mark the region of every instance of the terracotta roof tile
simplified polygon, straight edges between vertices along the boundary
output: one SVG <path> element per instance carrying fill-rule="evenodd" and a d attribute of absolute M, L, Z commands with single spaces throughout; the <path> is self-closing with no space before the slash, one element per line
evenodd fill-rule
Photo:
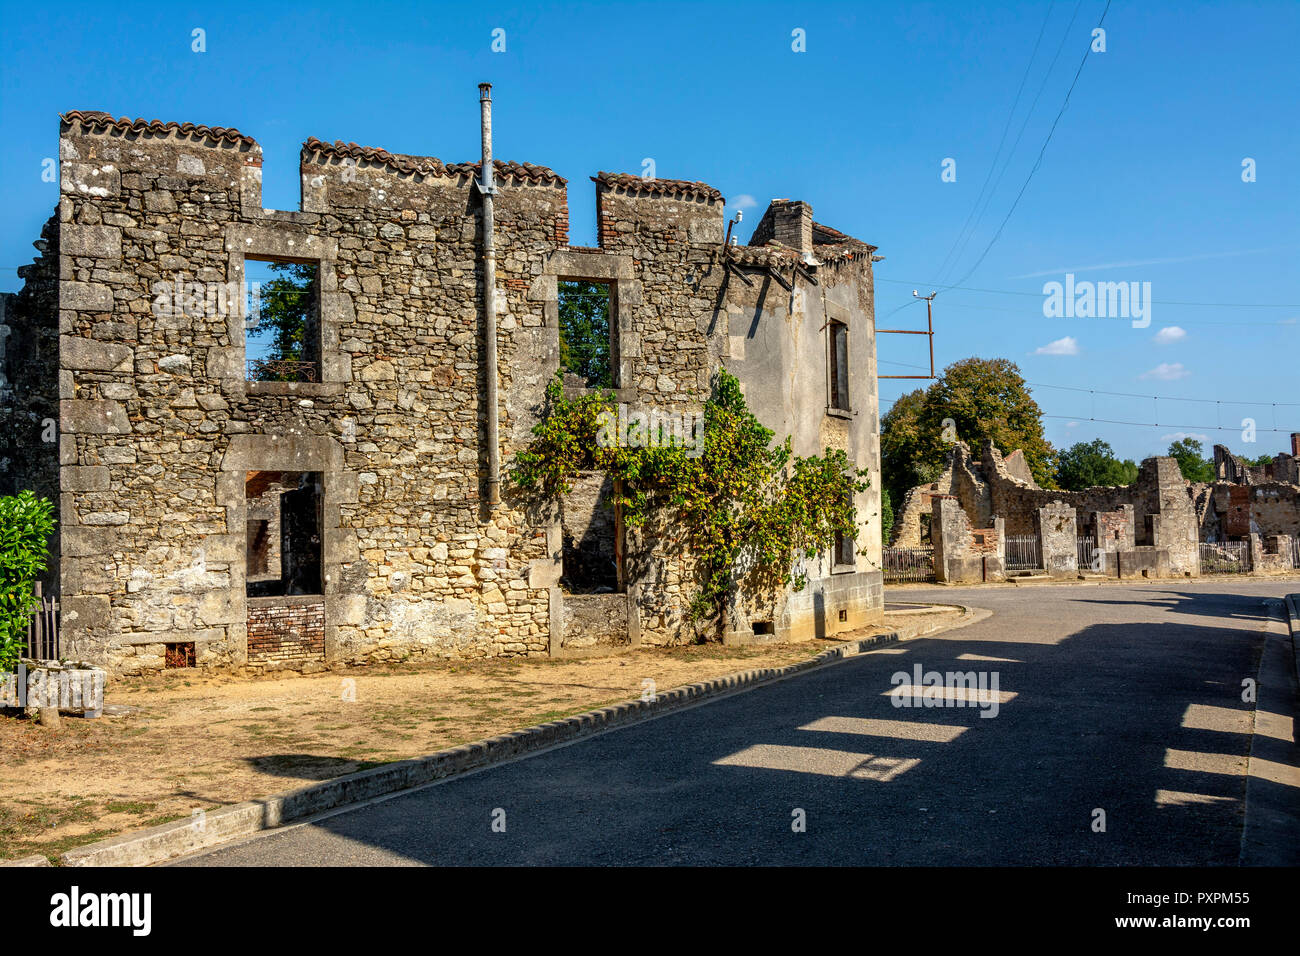
<path fill-rule="evenodd" d="M 663 195 L 678 195 L 695 198 L 704 198 L 716 201 L 725 201 L 719 190 L 702 182 L 697 182 L 655 178 L 647 179 L 637 175 L 615 173 L 600 171 L 597 176 L 591 177 L 592 181 L 602 185 L 617 186 L 632 190 Z"/>
<path fill-rule="evenodd" d="M 109 129 L 140 132 L 146 131 L 155 133 L 178 132 L 185 135 L 198 135 L 218 141 L 255 146 L 257 141 L 234 128 L 211 127 L 189 123 L 181 124 L 156 120 L 145 121 L 142 117 L 132 120 L 127 117 L 115 118 L 107 112 L 74 110 L 61 114 L 61 120 L 69 125 L 79 122 L 86 125 L 94 132 L 103 132 Z"/>
<path fill-rule="evenodd" d="M 568 184 L 566 179 L 547 167 L 529 163 L 523 163 L 494 160 L 494 169 L 497 175 L 511 179 L 529 181 L 535 183 L 549 183 L 563 186 Z M 454 173 L 464 174 L 465 173 L 478 174 L 482 161 L 465 163 L 451 164 L 446 167 Z"/>
<path fill-rule="evenodd" d="M 329 143 L 311 136 L 302 148 L 302 159 L 315 159 L 320 153 L 344 158 L 363 159 L 385 165 L 398 171 L 438 177 L 478 174 L 482 162 L 447 164 L 435 157 L 424 157 L 390 153 L 382 148 L 366 147 L 340 141 Z M 545 166 L 494 160 L 494 170 L 503 179 L 564 186 L 568 181 Z"/>

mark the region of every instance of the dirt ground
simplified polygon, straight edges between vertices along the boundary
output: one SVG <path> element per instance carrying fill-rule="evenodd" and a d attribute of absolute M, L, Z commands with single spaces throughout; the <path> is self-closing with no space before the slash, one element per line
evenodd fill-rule
<path fill-rule="evenodd" d="M 319 675 L 242 678 L 186 670 L 111 683 L 105 703 L 132 708 L 129 714 L 90 720 L 64 716 L 61 729 L 46 728 L 27 718 L 0 717 L 0 860 L 39 853 L 52 857 L 76 846 L 127 831 L 189 816 L 193 810 L 240 802 L 384 763 L 416 756 L 641 696 L 650 679 L 659 691 L 748 669 L 782 666 L 813 656 L 845 639 L 894 629 L 930 631 L 957 621 L 960 610 L 890 617 L 888 624 L 828 640 L 729 648 L 713 645 L 638 650 L 618 656 L 577 660 L 515 659 L 356 668 Z"/>

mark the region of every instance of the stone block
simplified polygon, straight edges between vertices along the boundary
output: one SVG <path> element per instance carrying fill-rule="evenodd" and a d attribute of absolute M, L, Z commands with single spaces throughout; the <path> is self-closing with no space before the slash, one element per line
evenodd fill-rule
<path fill-rule="evenodd" d="M 122 257 L 121 229 L 113 226 L 77 225 L 65 224 L 60 231 L 60 254 L 76 257 L 87 257 L 118 260 Z"/>
<path fill-rule="evenodd" d="M 108 491 L 110 486 L 110 478 L 109 469 L 104 466 L 83 466 L 71 465 L 61 468 L 60 473 L 60 480 L 61 490 L 67 492 Z"/>
<path fill-rule="evenodd" d="M 71 370 L 130 372 L 133 358 L 133 350 L 128 346 L 77 336 L 61 335 L 60 340 L 60 368 Z"/>
<path fill-rule="evenodd" d="M 60 281 L 60 309 L 67 310 L 98 312 L 108 312 L 114 309 L 113 292 L 109 286 L 96 283 L 77 281 Z"/>
<path fill-rule="evenodd" d="M 60 428 L 64 433 L 75 434 L 131 434 L 131 426 L 125 409 L 119 402 L 103 400 L 65 400 L 61 403 Z"/>

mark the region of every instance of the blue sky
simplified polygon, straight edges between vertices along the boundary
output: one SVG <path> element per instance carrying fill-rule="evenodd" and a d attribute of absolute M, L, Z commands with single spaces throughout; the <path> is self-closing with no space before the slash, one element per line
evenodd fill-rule
<path fill-rule="evenodd" d="M 1173 434 L 1193 432 L 1253 456 L 1285 448 L 1287 431 L 1300 430 L 1300 398 L 1292 373 L 1300 332 L 1300 125 L 1295 121 L 1300 82 L 1300 3 L 1113 3 L 1105 17 L 1106 52 L 1090 53 L 1043 158 L 1000 235 L 974 270 L 1031 171 L 1105 7 L 1105 0 L 1061 0 L 1055 3 L 809 4 L 385 4 L 4 4 L 0 101 L 10 147 L 0 153 L 0 201 L 7 213 L 0 252 L 0 290 L 10 290 L 57 198 L 57 185 L 41 181 L 42 160 L 57 154 L 57 112 L 75 109 L 237 127 L 263 144 L 266 205 L 296 209 L 298 147 L 309 135 L 460 161 L 478 154 L 477 82 L 494 83 L 496 155 L 550 166 L 569 179 L 573 244 L 595 244 L 592 175 L 599 170 L 638 172 L 650 157 L 659 176 L 707 181 L 753 218 L 773 196 L 808 200 L 817 219 L 879 246 L 877 313 L 883 327 L 924 327 L 924 306 L 911 301 L 911 289 L 942 290 L 934 303 L 938 365 L 974 355 L 1018 362 L 1046 415 L 1048 438 L 1059 446 L 1100 436 L 1134 459 L 1163 451 Z M 1151 283 L 1151 325 L 1140 330 L 1125 318 L 1046 318 L 1042 285 L 1069 272 L 1078 280 Z M 881 373 L 908 374 L 927 361 L 923 338 L 881 336 Z M 957 242 L 987 179 L 992 189 L 965 245 Z M 882 403 L 924 383 L 882 380 Z M 1242 442 L 1243 417 L 1257 421 L 1257 443 Z M 1245 158 L 1255 160 L 1256 182 L 1241 181 Z M 947 158 L 956 160 L 956 182 L 940 179 Z M 204 30 L 206 53 L 191 51 L 195 29 Z M 497 28 L 505 31 L 505 53 L 490 49 Z M 804 30 L 805 52 L 792 50 L 794 30 Z"/>

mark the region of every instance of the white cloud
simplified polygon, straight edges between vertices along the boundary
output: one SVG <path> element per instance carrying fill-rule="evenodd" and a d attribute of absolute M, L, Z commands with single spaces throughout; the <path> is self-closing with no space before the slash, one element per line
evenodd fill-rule
<path fill-rule="evenodd" d="M 757 208 L 758 204 L 757 200 L 752 195 L 746 194 L 742 194 L 732 197 L 730 204 L 735 208 L 745 210 Z"/>
<path fill-rule="evenodd" d="M 1035 350 L 1034 355 L 1074 356 L 1079 354 L 1078 344 L 1074 337 L 1067 336 L 1050 343 Z"/>
<path fill-rule="evenodd" d="M 1204 443 L 1209 441 L 1209 436 L 1205 434 L 1195 433 L 1180 432 L 1162 435 L 1161 440 L 1170 442 L 1188 439 L 1194 439 Z"/>
<path fill-rule="evenodd" d="M 1180 327 L 1175 326 L 1161 328 L 1154 337 L 1154 341 L 1159 345 L 1171 344 L 1180 341 L 1186 337 L 1186 331 Z"/>
<path fill-rule="evenodd" d="M 1076 421 L 1071 421 L 1066 423 L 1065 427 L 1068 429 L 1072 429 L 1078 427 L 1080 423 Z"/>
<path fill-rule="evenodd" d="M 1180 363 L 1162 363 L 1141 375 L 1140 379 L 1157 379 L 1165 381 L 1170 381 L 1186 377 L 1192 374 Z"/>

